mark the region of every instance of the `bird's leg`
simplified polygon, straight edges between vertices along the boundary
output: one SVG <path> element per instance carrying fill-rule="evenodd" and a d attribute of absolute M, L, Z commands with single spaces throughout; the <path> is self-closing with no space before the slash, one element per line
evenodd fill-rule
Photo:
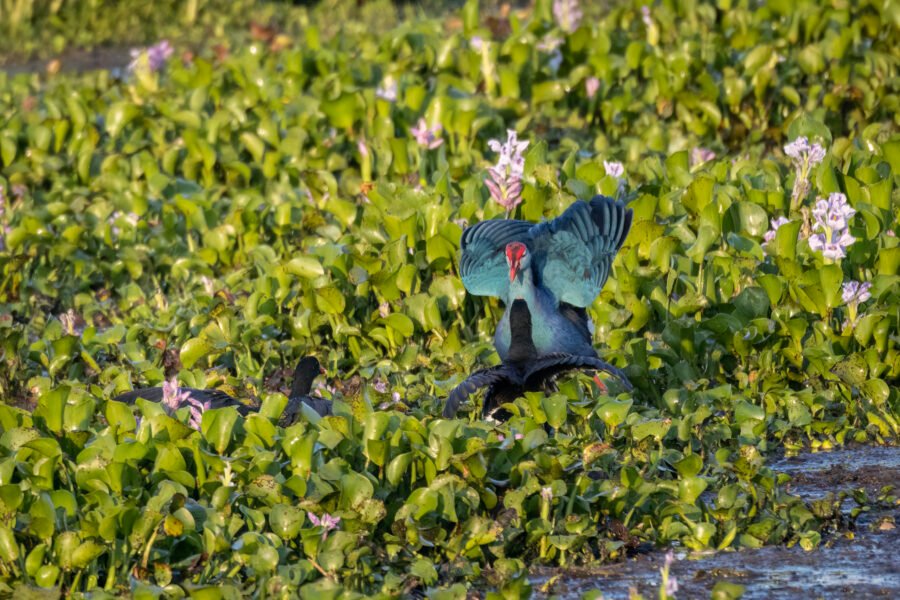
<path fill-rule="evenodd" d="M 607 387 L 599 377 L 598 375 L 594 375 L 593 378 L 594 383 L 596 384 L 601 393 L 605 393 L 609 390 L 608 389 Z"/>

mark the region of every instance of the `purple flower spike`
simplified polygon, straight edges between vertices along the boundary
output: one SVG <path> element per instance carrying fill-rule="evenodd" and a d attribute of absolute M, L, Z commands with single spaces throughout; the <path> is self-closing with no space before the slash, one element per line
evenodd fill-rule
<path fill-rule="evenodd" d="M 872 282 L 859 282 L 851 280 L 843 284 L 842 289 L 842 301 L 847 304 L 854 303 L 858 305 L 870 299 L 871 295 L 870 290 L 872 286 Z"/>
<path fill-rule="evenodd" d="M 188 395 L 185 402 L 188 404 L 190 412 L 189 426 L 198 431 L 201 429 L 202 417 L 203 413 L 211 408 L 211 404 L 209 400 L 202 402 Z"/>
<path fill-rule="evenodd" d="M 188 401 L 190 397 L 190 392 L 186 391 L 181 391 L 175 377 L 170 380 L 162 382 L 163 394 L 162 404 L 170 415 L 180 408 L 182 404 Z"/>
<path fill-rule="evenodd" d="M 849 204 L 844 194 L 835 192 L 829 195 L 828 199 L 818 199 L 812 212 L 814 220 L 814 230 L 818 232 L 810 236 L 809 243 L 812 250 L 822 252 L 823 256 L 831 261 L 845 258 L 847 250 L 856 240 L 849 232 L 849 221 L 857 213 Z"/>
<path fill-rule="evenodd" d="M 842 300 L 847 305 L 848 311 L 848 318 L 845 323 L 845 326 L 853 326 L 856 324 L 859 306 L 871 298 L 870 290 L 872 286 L 872 282 L 859 282 L 851 280 L 844 283 L 842 287 Z"/>
<path fill-rule="evenodd" d="M 525 160 L 522 153 L 528 147 L 529 141 L 519 141 L 516 132 L 508 129 L 506 143 L 502 143 L 498 140 L 491 140 L 487 143 L 491 150 L 499 153 L 498 161 L 496 165 L 488 169 L 488 178 L 484 181 L 493 199 L 507 210 L 507 214 L 521 202 L 522 181 Z"/>
<path fill-rule="evenodd" d="M 792 160 L 796 171 L 796 176 L 792 193 L 792 209 L 798 208 L 799 204 L 808 194 L 810 187 L 809 177 L 811 173 L 811 169 L 823 161 L 826 154 L 825 148 L 817 143 L 810 143 L 807 137 L 801 136 L 783 147 L 785 152 Z"/>
<path fill-rule="evenodd" d="M 129 71 L 134 72 L 140 65 L 141 58 L 146 54 L 147 68 L 152 72 L 156 72 L 162 69 L 175 51 L 168 40 L 163 40 L 158 43 L 145 49 L 132 49 L 130 53 L 132 60 L 128 67 Z"/>

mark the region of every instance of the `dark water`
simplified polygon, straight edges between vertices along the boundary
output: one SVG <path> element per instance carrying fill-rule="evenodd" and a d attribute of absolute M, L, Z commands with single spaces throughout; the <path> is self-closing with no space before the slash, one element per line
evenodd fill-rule
<path fill-rule="evenodd" d="M 676 550 L 676 560 L 671 569 L 679 584 L 678 598 L 709 598 L 715 582 L 722 581 L 744 585 L 744 599 L 786 599 L 900 598 L 900 522 L 900 505 L 861 514 L 852 532 L 845 531 L 823 535 L 823 543 L 810 553 L 797 546 L 790 548 L 776 546 L 750 550 L 697 553 Z M 856 447 L 814 454 L 808 453 L 772 461 L 770 466 L 794 478 L 787 490 L 809 500 L 820 499 L 829 493 L 865 489 L 871 501 L 886 484 L 895 486 L 893 494 L 900 492 L 900 447 Z M 658 551 L 601 567 L 565 570 L 544 568 L 533 571 L 532 582 L 539 596 L 557 596 L 563 598 L 579 598 L 587 591 L 600 590 L 604 599 L 628 599 L 632 587 L 649 599 L 657 597 L 664 552 Z M 847 499 L 841 507 L 846 515 L 857 503 Z"/>

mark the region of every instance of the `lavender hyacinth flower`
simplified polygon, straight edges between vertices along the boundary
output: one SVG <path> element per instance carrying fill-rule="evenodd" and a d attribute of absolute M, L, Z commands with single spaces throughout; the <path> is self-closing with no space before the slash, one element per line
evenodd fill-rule
<path fill-rule="evenodd" d="M 787 224 L 790 221 L 784 217 L 778 217 L 770 220 L 771 225 L 771 229 L 764 234 L 764 240 L 763 247 L 774 240 L 778 229 L 783 225 Z"/>
<path fill-rule="evenodd" d="M 146 66 L 152 72 L 156 72 L 162 69 L 175 51 L 168 40 L 163 40 L 158 43 L 147 48 L 141 49 L 133 49 L 129 52 L 133 60 L 128 66 L 128 70 L 133 72 L 140 67 L 143 58 L 146 56 Z"/>
<path fill-rule="evenodd" d="M 691 152 L 690 157 L 692 165 L 697 165 L 716 159 L 716 153 L 709 149 L 702 147 L 694 147 Z"/>
<path fill-rule="evenodd" d="M 848 204 L 846 196 L 842 193 L 837 192 L 829 194 L 828 199 L 818 199 L 812 212 L 816 222 L 817 227 L 821 229 L 830 228 L 833 230 L 841 230 L 848 227 L 849 221 L 857 212 Z"/>
<path fill-rule="evenodd" d="M 641 7 L 642 20 L 646 27 L 650 28 L 653 24 L 651 14 L 650 7 L 646 5 Z"/>
<path fill-rule="evenodd" d="M 848 325 L 852 326 L 856 324 L 859 305 L 871 299 L 870 289 L 872 288 L 872 282 L 859 282 L 852 280 L 845 282 L 842 286 L 842 299 L 848 308 Z"/>
<path fill-rule="evenodd" d="M 849 221 L 856 212 L 847 202 L 846 195 L 837 192 L 831 194 L 827 200 L 823 199 L 818 199 L 813 211 L 815 233 L 809 236 L 809 245 L 812 250 L 821 252 L 828 261 L 838 260 L 846 257 L 847 249 L 857 240 L 849 233 Z"/>
<path fill-rule="evenodd" d="M 327 536 L 329 531 L 336 529 L 341 520 L 340 517 L 333 516 L 327 513 L 323 514 L 321 518 L 317 516 L 312 512 L 308 512 L 307 515 L 310 521 L 314 526 L 321 527 L 324 529 L 322 536 L 323 541 Z"/>
<path fill-rule="evenodd" d="M 562 30 L 568 33 L 574 32 L 579 26 L 583 15 L 578 0 L 554 0 L 552 11 L 557 24 Z"/>
<path fill-rule="evenodd" d="M 826 153 L 825 148 L 817 143 L 810 144 L 808 138 L 801 136 L 784 146 L 785 153 L 791 158 L 795 168 L 796 175 L 791 197 L 791 209 L 795 210 L 807 195 L 810 189 L 810 183 L 809 178 L 812 168 L 819 164 L 824 160 Z"/>
<path fill-rule="evenodd" d="M 389 77 L 382 81 L 382 82 L 376 90 L 375 94 L 377 98 L 390 102 L 396 102 L 398 94 L 398 84 L 391 78 Z"/>
<path fill-rule="evenodd" d="M 507 218 L 511 210 L 521 203 L 522 180 L 525 160 L 522 154 L 529 144 L 528 140 L 518 141 L 517 133 L 513 130 L 507 130 L 507 143 L 502 143 L 498 140 L 491 140 L 487 143 L 491 150 L 499 153 L 498 161 L 496 165 L 488 169 L 488 178 L 484 181 L 493 199 L 507 210 Z"/>
<path fill-rule="evenodd" d="M 624 166 L 621 162 L 615 161 L 607 161 L 603 161 L 605 171 L 608 176 L 618 179 L 622 178 L 624 174 Z"/>
<path fill-rule="evenodd" d="M 585 80 L 585 87 L 588 98 L 591 99 L 595 96 L 600 86 L 600 80 L 596 77 L 591 76 Z"/>
<path fill-rule="evenodd" d="M 626 183 L 624 176 L 625 173 L 624 166 L 621 162 L 615 161 L 603 161 L 604 167 L 607 176 L 614 178 L 617 182 L 616 197 L 619 198 L 623 196 L 625 191 Z"/>
<path fill-rule="evenodd" d="M 842 301 L 847 304 L 854 303 L 858 305 L 870 299 L 871 295 L 870 290 L 872 286 L 872 282 L 859 282 L 851 280 L 846 282 L 842 285 Z"/>
<path fill-rule="evenodd" d="M 186 403 L 189 407 L 190 413 L 189 422 L 189 426 L 198 431 L 201 429 L 202 417 L 203 413 L 211 408 L 211 403 L 209 400 L 202 402 L 188 395 L 186 399 Z"/>
<path fill-rule="evenodd" d="M 662 581 L 662 589 L 663 593 L 659 596 L 662 598 L 672 598 L 677 593 L 678 585 L 676 578 L 671 574 L 670 570 L 675 560 L 674 553 L 671 549 L 666 553 L 664 566 L 660 570 Z"/>
<path fill-rule="evenodd" d="M 440 134 L 442 128 L 439 123 L 433 127 L 428 127 L 424 118 L 420 118 L 416 126 L 409 130 L 419 145 L 428 149 L 435 149 L 442 145 L 444 141 Z"/>

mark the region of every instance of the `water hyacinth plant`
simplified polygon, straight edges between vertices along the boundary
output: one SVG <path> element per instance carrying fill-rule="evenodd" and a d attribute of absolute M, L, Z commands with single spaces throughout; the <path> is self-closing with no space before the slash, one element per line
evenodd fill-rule
<path fill-rule="evenodd" d="M 810 500 L 788 484 L 781 454 L 896 441 L 900 428 L 897 209 L 900 169 L 892 14 L 883 2 L 810 2 L 786 15 L 774 3 L 654 2 L 581 4 L 582 24 L 569 33 L 555 23 L 551 0 L 493 8 L 475 1 L 439 14 L 389 1 L 108 3 L 79 17 L 88 0 L 50 3 L 86 26 L 40 17 L 6 37 L 10 21 L 0 14 L 0 61 L 14 61 L 29 47 L 56 54 L 54 37 L 111 51 L 122 68 L 130 48 L 168 39 L 176 51 L 148 81 L 90 65 L 87 73 L 67 54 L 56 71 L 20 64 L 1 74 L 0 185 L 6 197 L 0 280 L 0 589 L 11 598 L 33 594 L 103 597 L 527 597 L 537 571 L 551 575 L 543 595 L 566 594 L 572 567 L 601 567 L 613 576 L 643 563 L 639 594 L 656 597 L 665 551 L 736 554 L 754 548 L 815 551 L 851 525 L 858 540 L 891 541 L 892 531 L 877 531 L 875 498 L 897 494 L 835 486 L 833 500 Z M 505 404 L 508 419 L 484 420 L 475 395 L 455 419 L 440 416 L 449 391 L 471 372 L 499 362 L 492 342 L 504 306 L 464 291 L 459 262 L 462 230 L 498 213 L 533 223 L 549 220 L 598 192 L 613 196 L 626 181 L 633 220 L 600 297 L 583 309 L 594 323 L 596 353 L 626 371 L 636 389 L 575 373 L 558 378 L 555 392 L 535 391 Z M 328 417 L 302 407 L 289 426 L 291 362 L 314 353 L 329 370 L 313 384 Z M 802 135 L 808 136 L 806 166 L 819 159 L 811 141 L 828 146 L 828 158 L 806 172 L 807 195 L 790 211 L 793 159 L 774 169 L 768 155 Z M 687 562 L 674 562 L 661 588 L 669 596 L 710 597 L 720 573 L 689 578 Z M 843 224 L 859 240 L 838 263 L 809 248 L 807 239 Z M 163 383 L 174 411 L 153 403 L 114 401 L 121 392 Z M 184 396 L 195 387 L 234 393 L 247 408 L 209 407 Z M 825 213 L 813 232 L 813 199 L 838 190 L 857 213 Z M 110 35 L 145 20 L 148 27 L 127 38 Z M 854 316 L 854 327 L 840 331 L 836 321 Z"/>
<path fill-rule="evenodd" d="M 507 130 L 507 139 L 505 143 L 498 140 L 489 140 L 488 145 L 491 150 L 498 153 L 497 164 L 488 169 L 488 178 L 484 181 L 490 192 L 491 198 L 505 209 L 507 217 L 513 209 L 521 203 L 522 179 L 524 171 L 525 158 L 522 154 L 529 144 L 528 140 L 520 141 L 515 130 Z"/>
<path fill-rule="evenodd" d="M 822 253 L 827 262 L 839 260 L 845 257 L 848 249 L 856 240 L 849 232 L 849 221 L 857 212 L 850 206 L 844 193 L 836 192 L 829 195 L 828 199 L 818 199 L 812 212 L 814 220 L 813 230 L 817 232 L 809 236 L 809 244 L 811 249 Z"/>

